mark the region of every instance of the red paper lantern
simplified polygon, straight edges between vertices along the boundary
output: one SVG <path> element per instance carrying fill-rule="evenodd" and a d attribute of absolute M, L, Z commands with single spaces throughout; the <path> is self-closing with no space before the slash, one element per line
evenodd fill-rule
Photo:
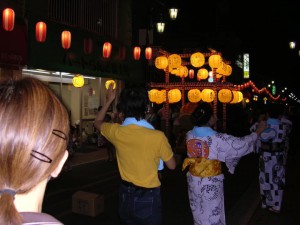
<path fill-rule="evenodd" d="M 87 55 L 92 53 L 93 47 L 93 40 L 90 38 L 85 38 L 83 43 L 84 53 L 87 54 Z"/>
<path fill-rule="evenodd" d="M 133 56 L 135 60 L 139 60 L 140 58 L 140 54 L 141 50 L 140 47 L 134 47 Z"/>
<path fill-rule="evenodd" d="M 61 39 L 62 47 L 65 49 L 69 49 L 71 45 L 71 32 L 66 30 L 64 31 L 63 31 L 61 35 Z"/>
<path fill-rule="evenodd" d="M 152 58 L 152 48 L 151 47 L 147 47 L 145 50 L 145 57 L 148 61 L 149 60 Z"/>
<path fill-rule="evenodd" d="M 194 69 L 190 69 L 189 72 L 189 78 L 192 79 L 194 78 Z"/>
<path fill-rule="evenodd" d="M 12 31 L 14 28 L 15 14 L 14 10 L 10 8 L 6 8 L 5 10 L 4 8 L 2 15 L 2 19 L 3 29 L 7 31 Z"/>
<path fill-rule="evenodd" d="M 36 40 L 39 42 L 45 42 L 46 38 L 47 27 L 46 23 L 39 21 L 41 22 L 37 22 L 36 25 Z"/>
<path fill-rule="evenodd" d="M 105 58 L 109 58 L 111 54 L 112 48 L 112 47 L 111 43 L 107 42 L 105 42 L 103 46 L 103 57 Z"/>

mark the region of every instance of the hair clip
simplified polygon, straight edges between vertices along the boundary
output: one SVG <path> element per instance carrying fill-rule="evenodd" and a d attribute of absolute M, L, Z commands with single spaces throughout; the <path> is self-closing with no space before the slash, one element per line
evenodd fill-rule
<path fill-rule="evenodd" d="M 63 132 L 59 130 L 55 129 L 53 129 L 52 134 L 56 135 L 56 136 L 65 140 L 66 140 L 66 134 Z"/>
<path fill-rule="evenodd" d="M 31 155 L 32 156 L 37 159 L 43 162 L 49 163 L 53 162 L 51 161 L 53 160 L 44 154 L 34 150 L 32 150 Z"/>

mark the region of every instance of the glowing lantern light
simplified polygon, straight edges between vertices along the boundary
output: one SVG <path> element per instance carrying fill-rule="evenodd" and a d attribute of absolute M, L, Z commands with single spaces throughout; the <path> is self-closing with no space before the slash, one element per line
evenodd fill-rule
<path fill-rule="evenodd" d="M 233 104 L 241 102 L 243 100 L 243 96 L 242 92 L 238 91 L 233 91 L 235 90 L 232 91 L 233 97 L 233 98 L 231 102 L 229 103 Z"/>
<path fill-rule="evenodd" d="M 103 45 L 103 57 L 105 58 L 109 58 L 111 54 L 112 48 L 112 46 L 110 42 L 105 42 Z"/>
<path fill-rule="evenodd" d="M 152 58 L 152 48 L 151 47 L 147 47 L 145 50 L 145 57 L 148 61 L 149 60 Z"/>
<path fill-rule="evenodd" d="M 190 102 L 195 103 L 199 102 L 201 100 L 202 94 L 201 96 L 201 91 L 197 89 L 192 89 L 188 91 L 188 98 Z"/>
<path fill-rule="evenodd" d="M 113 89 L 117 88 L 116 87 L 116 82 L 113 80 L 107 80 L 105 83 L 105 88 L 108 90 L 111 84 L 113 85 Z"/>
<path fill-rule="evenodd" d="M 10 8 L 7 8 L 3 10 L 2 17 L 2 21 L 3 29 L 6 31 L 12 31 L 14 28 L 15 14 L 14 10 Z"/>
<path fill-rule="evenodd" d="M 182 60 L 180 56 L 181 55 L 175 54 L 171 54 L 168 58 L 168 62 L 170 70 L 174 69 L 175 68 L 179 68 L 181 66 Z"/>
<path fill-rule="evenodd" d="M 222 66 L 222 59 L 220 55 L 211 55 L 208 60 L 209 66 L 212 68 L 218 68 Z"/>
<path fill-rule="evenodd" d="M 87 54 L 87 55 L 92 53 L 93 47 L 93 40 L 90 38 L 85 38 L 83 44 L 84 53 Z"/>
<path fill-rule="evenodd" d="M 71 45 L 71 32 L 66 30 L 64 31 L 63 31 L 61 35 L 61 39 L 62 47 L 65 49 L 69 49 Z"/>
<path fill-rule="evenodd" d="M 178 76 L 181 77 L 187 77 L 188 75 L 188 68 L 185 66 L 181 66 L 177 69 L 178 71 Z"/>
<path fill-rule="evenodd" d="M 202 93 L 202 100 L 205 102 L 212 102 L 214 100 L 215 96 L 215 92 L 211 89 L 203 89 L 201 93 Z"/>
<path fill-rule="evenodd" d="M 194 71 L 195 70 L 191 69 L 189 71 L 189 78 L 192 79 L 194 78 Z"/>
<path fill-rule="evenodd" d="M 159 91 L 156 89 L 151 89 L 148 93 L 149 101 L 152 102 L 156 102 L 156 101 L 158 94 Z"/>
<path fill-rule="evenodd" d="M 223 103 L 227 103 L 231 102 L 233 98 L 232 91 L 228 89 L 221 89 L 220 91 L 219 89 L 218 96 L 218 100 Z"/>
<path fill-rule="evenodd" d="M 207 69 L 203 68 L 202 68 L 198 70 L 197 75 L 197 79 L 198 81 L 202 80 L 207 79 L 208 75 L 208 73 Z"/>
<path fill-rule="evenodd" d="M 175 103 L 180 101 L 181 99 L 181 91 L 178 89 L 171 89 L 168 93 L 169 104 L 170 103 Z"/>
<path fill-rule="evenodd" d="M 139 60 L 140 58 L 140 54 L 141 50 L 140 47 L 134 47 L 133 53 L 133 57 L 135 60 Z"/>
<path fill-rule="evenodd" d="M 168 65 L 168 61 L 167 57 L 163 56 L 160 56 L 156 58 L 155 61 L 155 67 L 159 69 L 166 69 Z"/>
<path fill-rule="evenodd" d="M 203 54 L 199 52 L 192 54 L 190 58 L 191 65 L 197 68 L 198 68 L 204 65 L 205 61 L 205 58 Z"/>
<path fill-rule="evenodd" d="M 72 82 L 74 86 L 80 88 L 78 87 L 82 87 L 84 84 L 84 77 L 82 75 L 78 74 L 74 76 L 72 80 Z"/>
<path fill-rule="evenodd" d="M 45 23 L 41 21 L 39 22 L 37 22 L 36 25 L 36 41 L 41 42 L 45 42 L 46 39 L 47 27 L 46 23 Z"/>

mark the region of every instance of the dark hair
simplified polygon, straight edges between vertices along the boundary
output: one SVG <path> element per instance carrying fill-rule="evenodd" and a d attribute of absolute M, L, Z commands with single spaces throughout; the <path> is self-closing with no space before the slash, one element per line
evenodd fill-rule
<path fill-rule="evenodd" d="M 213 114 L 213 110 L 211 105 L 209 103 L 205 102 L 201 102 L 195 109 L 191 116 L 192 123 L 197 126 L 202 126 L 206 124 L 210 119 Z"/>
<path fill-rule="evenodd" d="M 117 109 L 121 112 L 122 112 L 125 118 L 129 117 L 133 117 L 137 119 L 137 120 L 144 119 L 147 108 L 147 106 L 149 102 L 148 93 L 146 89 L 141 87 L 134 87 L 132 88 L 124 88 L 121 93 L 120 95 L 119 102 L 117 106 Z"/>

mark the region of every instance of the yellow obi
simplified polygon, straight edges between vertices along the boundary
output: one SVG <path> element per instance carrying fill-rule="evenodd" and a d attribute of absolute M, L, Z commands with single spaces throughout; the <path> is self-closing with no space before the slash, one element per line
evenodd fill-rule
<path fill-rule="evenodd" d="M 220 175 L 222 172 L 221 162 L 217 160 L 210 160 L 206 158 L 201 158 L 188 158 L 184 159 L 184 161 L 182 165 L 182 170 L 184 170 L 188 165 L 189 167 L 189 171 L 193 176 L 204 177 L 208 177 Z"/>

